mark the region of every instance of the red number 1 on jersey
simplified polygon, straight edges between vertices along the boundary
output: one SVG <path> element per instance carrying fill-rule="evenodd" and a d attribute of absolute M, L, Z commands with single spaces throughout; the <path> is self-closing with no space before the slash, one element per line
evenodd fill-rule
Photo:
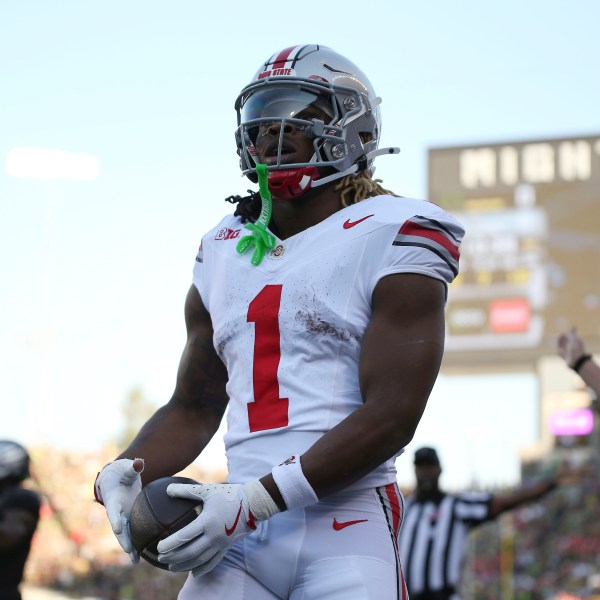
<path fill-rule="evenodd" d="M 280 346 L 279 312 L 281 300 L 282 285 L 266 285 L 250 303 L 246 321 L 255 323 L 254 359 L 253 364 L 253 382 L 254 402 L 248 404 L 249 428 L 251 432 L 284 427 L 288 425 L 288 398 L 279 398 L 278 369 L 281 355 Z"/>

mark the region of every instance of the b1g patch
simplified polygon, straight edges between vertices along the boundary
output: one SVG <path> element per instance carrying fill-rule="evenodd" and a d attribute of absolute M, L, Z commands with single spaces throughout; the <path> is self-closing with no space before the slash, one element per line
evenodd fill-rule
<path fill-rule="evenodd" d="M 271 250 L 269 254 L 269 258 L 274 259 L 282 259 L 285 253 L 285 246 L 282 244 L 278 244 L 276 247 Z"/>
<path fill-rule="evenodd" d="M 222 228 L 217 231 L 214 240 L 226 240 L 235 239 L 239 237 L 241 229 L 237 229 L 233 230 L 228 228 Z"/>

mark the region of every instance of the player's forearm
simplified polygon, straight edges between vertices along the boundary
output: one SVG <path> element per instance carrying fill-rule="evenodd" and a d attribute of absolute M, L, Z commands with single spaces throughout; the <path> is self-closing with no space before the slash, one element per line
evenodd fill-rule
<path fill-rule="evenodd" d="M 444 328 L 444 286 L 438 281 L 427 277 L 412 275 L 395 275 L 384 278 L 379 282 L 373 295 L 373 315 L 363 338 L 359 367 L 359 377 L 363 404 L 324 435 L 301 456 L 302 477 L 290 478 L 306 488 L 305 500 L 310 500 L 311 492 L 319 498 L 342 490 L 363 477 L 394 456 L 412 440 L 438 374 L 443 354 Z M 267 477 L 263 483 L 268 490 L 272 489 L 271 480 Z"/>
<path fill-rule="evenodd" d="M 380 412 L 368 406 L 363 406 L 348 417 L 320 439 L 301 457 L 303 470 L 318 497 L 322 497 L 337 492 L 357 481 L 394 456 L 412 440 L 416 426 L 408 417 L 404 420 L 384 411 Z"/>
<path fill-rule="evenodd" d="M 443 353 L 443 318 L 431 318 L 425 330 L 421 329 L 412 335 L 382 335 L 381 331 L 388 323 L 378 323 L 376 328 L 372 325 L 364 341 L 360 367 L 361 387 L 364 404 L 318 440 L 302 457 L 302 467 L 307 479 L 319 497 L 334 493 L 357 481 L 394 456 L 412 440 L 437 376 Z"/>
<path fill-rule="evenodd" d="M 142 476 L 144 484 L 161 477 L 172 475 L 179 472 L 193 462 L 208 443 L 218 428 L 220 421 L 219 416 L 213 412 L 205 410 L 186 409 L 172 402 L 158 410 L 145 424 L 128 447 L 116 458 L 144 458 L 145 466 Z"/>
<path fill-rule="evenodd" d="M 301 457 L 302 472 L 318 499 L 346 488 L 363 477 L 393 456 L 413 438 L 414 427 L 405 428 L 388 415 L 385 419 L 363 406 L 322 437 L 306 452 Z M 260 480 L 279 508 L 285 511 L 286 503 L 272 475 L 268 474 Z"/>

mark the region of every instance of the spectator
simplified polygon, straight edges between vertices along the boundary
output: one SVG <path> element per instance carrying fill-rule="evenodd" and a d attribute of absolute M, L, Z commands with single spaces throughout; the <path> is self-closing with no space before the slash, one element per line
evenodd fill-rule
<path fill-rule="evenodd" d="M 597 410 L 599 409 L 598 400 L 600 397 L 600 366 L 587 351 L 582 338 L 578 335 L 576 327 L 572 327 L 569 331 L 561 334 L 558 339 L 557 344 L 557 349 L 558 353 L 564 360 L 569 367 L 575 371 L 590 388 L 594 391 L 596 398 L 595 406 Z"/>
<path fill-rule="evenodd" d="M 24 569 L 31 545 L 32 538 L 37 526 L 41 502 L 38 494 L 22 487 L 21 483 L 29 477 L 29 456 L 24 447 L 14 441 L 0 440 L 0 600 L 21 600 L 19 588 L 23 578 Z"/>
<path fill-rule="evenodd" d="M 544 478 L 533 484 L 509 492 L 498 494 L 471 492 L 448 494 L 440 489 L 439 480 L 442 470 L 436 449 L 424 447 L 416 451 L 414 457 L 415 474 L 417 484 L 415 492 L 407 498 L 399 542 L 401 559 L 411 600 L 457 600 L 457 587 L 460 579 L 463 560 L 466 550 L 469 531 L 474 527 L 492 519 L 503 513 L 531 500 L 539 499 L 573 475 L 563 466 L 552 476 Z"/>

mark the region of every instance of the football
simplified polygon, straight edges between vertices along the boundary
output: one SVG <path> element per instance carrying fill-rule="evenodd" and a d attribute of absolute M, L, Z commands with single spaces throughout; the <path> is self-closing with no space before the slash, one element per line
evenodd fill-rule
<path fill-rule="evenodd" d="M 153 565 L 162 569 L 168 570 L 168 565 L 159 562 L 157 547 L 158 542 L 184 527 L 195 519 L 202 510 L 202 501 L 171 497 L 165 492 L 170 483 L 198 484 L 198 482 L 186 477 L 166 477 L 154 481 L 145 486 L 135 499 L 130 516 L 130 533 L 133 544 L 141 557 Z"/>

